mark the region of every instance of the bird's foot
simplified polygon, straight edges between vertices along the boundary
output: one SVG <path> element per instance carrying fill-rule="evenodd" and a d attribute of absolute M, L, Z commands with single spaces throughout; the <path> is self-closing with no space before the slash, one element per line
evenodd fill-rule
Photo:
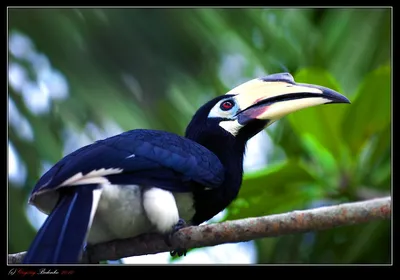
<path fill-rule="evenodd" d="M 182 256 L 186 256 L 187 252 L 187 249 L 177 248 L 177 249 L 170 251 L 170 255 L 173 257 L 177 255 L 177 256 L 181 257 Z"/>
<path fill-rule="evenodd" d="M 186 226 L 186 222 L 182 219 L 179 219 L 177 223 L 177 224 L 172 227 L 172 231 L 165 236 L 165 243 L 170 247 L 172 247 L 172 243 L 171 240 L 173 235 L 178 231 Z M 170 255 L 173 256 L 178 255 L 179 257 L 184 256 L 186 256 L 187 250 L 183 248 L 177 248 L 171 251 L 170 250 Z"/>
<path fill-rule="evenodd" d="M 173 235 L 178 231 L 186 226 L 186 222 L 182 219 L 179 219 L 177 223 L 173 226 L 171 231 L 169 233 L 165 235 L 165 242 L 170 248 L 172 245 L 171 240 Z"/>

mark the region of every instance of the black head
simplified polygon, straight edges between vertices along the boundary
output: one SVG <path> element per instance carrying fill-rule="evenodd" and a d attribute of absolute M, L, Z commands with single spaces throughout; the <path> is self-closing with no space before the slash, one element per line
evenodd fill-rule
<path fill-rule="evenodd" d="M 322 104 L 331 103 L 349 103 L 348 99 L 342 95 L 330 89 L 321 86 L 295 83 L 293 77 L 288 73 L 279 73 L 252 80 L 236 87 L 224 95 L 214 98 L 201 107 L 194 115 L 186 131 L 186 137 L 201 143 L 207 138 L 213 138 L 214 141 L 234 141 L 237 143 L 243 144 L 265 127 L 284 116 L 292 112 L 305 108 Z"/>
<path fill-rule="evenodd" d="M 268 124 L 268 120 L 261 120 L 255 119 L 249 120 L 245 126 L 241 127 L 237 132 L 233 133 L 230 129 L 234 129 L 236 128 L 230 125 L 240 109 L 234 98 L 234 95 L 222 95 L 224 96 L 219 96 L 211 100 L 202 106 L 194 115 L 186 130 L 185 136 L 188 138 L 198 142 L 203 143 L 208 139 L 214 141 L 231 142 L 241 142 L 241 144 L 245 144 L 248 140 L 263 129 Z"/>
<path fill-rule="evenodd" d="M 345 97 L 329 89 L 313 85 L 297 84 L 289 73 L 281 73 L 253 80 L 238 86 L 224 95 L 216 97 L 205 104 L 196 112 L 186 130 L 186 137 L 199 143 L 216 154 L 225 168 L 225 178 L 222 186 L 211 190 L 199 190 L 194 192 L 196 213 L 192 220 L 196 225 L 207 220 L 225 208 L 237 195 L 241 186 L 243 170 L 243 159 L 246 142 L 265 127 L 288 113 L 304 108 L 320 104 L 335 102 L 349 102 Z"/>

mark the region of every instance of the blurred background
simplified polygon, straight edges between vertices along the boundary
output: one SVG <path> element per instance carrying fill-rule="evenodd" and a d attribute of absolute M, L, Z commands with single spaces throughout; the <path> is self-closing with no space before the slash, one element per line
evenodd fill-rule
<path fill-rule="evenodd" d="M 26 203 L 30 192 L 41 175 L 65 155 L 96 140 L 135 128 L 161 129 L 182 135 L 192 115 L 203 103 L 250 79 L 277 72 L 291 72 L 298 82 L 314 83 L 332 88 L 344 94 L 352 101 L 352 105 L 334 105 L 311 108 L 293 114 L 275 123 L 250 141 L 245 161 L 245 179 L 239 196 L 230 207 L 216 216 L 211 222 L 266 215 L 391 195 L 391 9 L 216 9 L 197 8 L 193 9 L 97 9 L 20 9 L 8 9 L 8 180 L 8 253 L 26 251 L 46 216 Z M 313 232 L 191 250 L 186 257 L 173 259 L 166 253 L 122 259 L 120 263 L 239 263 L 243 264 L 262 263 L 391 263 L 391 225 L 389 220 L 317 232 Z"/>

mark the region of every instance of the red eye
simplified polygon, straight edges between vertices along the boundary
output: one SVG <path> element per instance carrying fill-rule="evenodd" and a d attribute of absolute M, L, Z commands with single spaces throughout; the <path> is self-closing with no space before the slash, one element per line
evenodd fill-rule
<path fill-rule="evenodd" d="M 235 104 L 234 101 L 230 100 L 226 101 L 225 101 L 221 103 L 220 108 L 221 110 L 225 111 L 229 110 L 234 107 Z"/>

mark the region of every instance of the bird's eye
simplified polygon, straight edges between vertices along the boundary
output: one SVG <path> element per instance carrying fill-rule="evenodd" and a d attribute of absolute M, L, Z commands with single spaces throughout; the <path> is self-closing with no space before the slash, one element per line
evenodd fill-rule
<path fill-rule="evenodd" d="M 220 109 L 224 111 L 227 111 L 231 109 L 235 106 L 235 104 L 233 100 L 229 100 L 222 102 L 220 106 Z"/>

